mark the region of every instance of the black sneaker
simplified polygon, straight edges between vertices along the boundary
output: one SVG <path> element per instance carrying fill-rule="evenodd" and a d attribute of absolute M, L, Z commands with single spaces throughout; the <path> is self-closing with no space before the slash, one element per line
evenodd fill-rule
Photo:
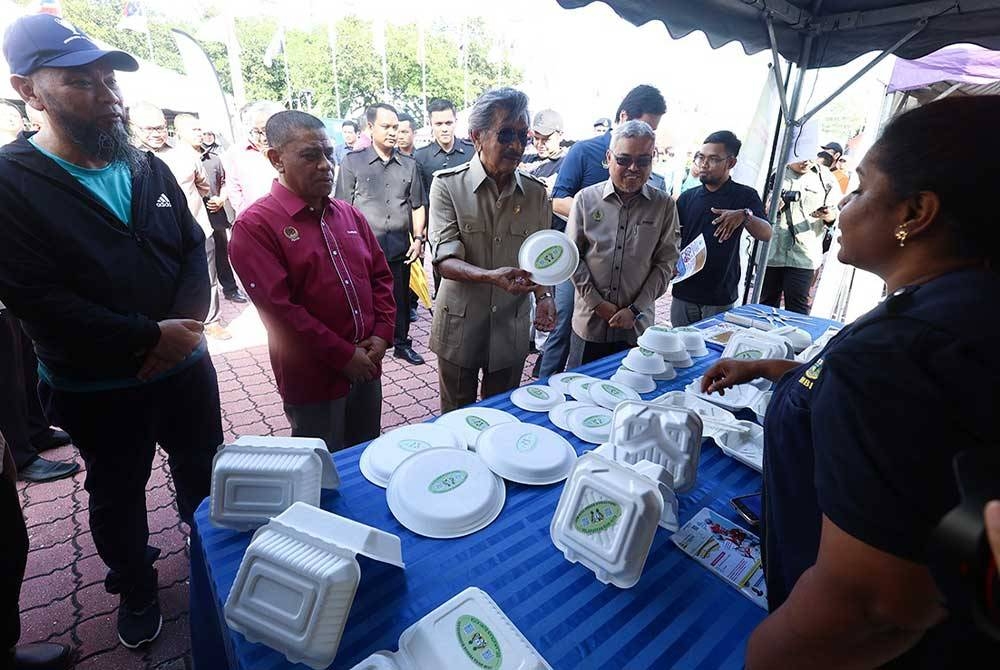
<path fill-rule="evenodd" d="M 162 626 L 162 617 L 158 597 L 157 571 L 153 569 L 151 581 L 147 585 L 134 588 L 130 593 L 122 595 L 117 617 L 118 638 L 125 647 L 132 649 L 151 642 L 158 637 Z"/>

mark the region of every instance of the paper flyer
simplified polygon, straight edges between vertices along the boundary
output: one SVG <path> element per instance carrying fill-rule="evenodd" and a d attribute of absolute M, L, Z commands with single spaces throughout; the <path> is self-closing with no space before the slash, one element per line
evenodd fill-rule
<path fill-rule="evenodd" d="M 676 264 L 677 274 L 670 284 L 678 283 L 687 279 L 695 275 L 702 270 L 706 263 L 707 259 L 707 254 L 706 243 L 703 234 L 701 234 L 696 238 L 680 252 L 680 256 Z"/>
<path fill-rule="evenodd" d="M 759 539 L 736 524 L 707 508 L 703 508 L 675 534 L 670 538 L 680 549 L 735 588 L 761 608 L 767 610 L 767 597 L 765 580 L 761 557 L 761 548 Z"/>

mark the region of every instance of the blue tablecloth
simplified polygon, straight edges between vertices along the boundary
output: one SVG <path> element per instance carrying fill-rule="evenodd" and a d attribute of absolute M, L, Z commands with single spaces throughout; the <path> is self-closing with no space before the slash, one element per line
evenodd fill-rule
<path fill-rule="evenodd" d="M 452 541 L 421 538 L 401 526 L 389 512 L 383 490 L 365 480 L 357 466 L 363 444 L 334 455 L 343 483 L 338 491 L 323 492 L 322 508 L 398 535 L 402 542 L 405 571 L 360 557 L 362 577 L 333 668 L 348 669 L 377 650 L 396 650 L 401 631 L 467 586 L 476 586 L 486 591 L 556 670 L 632 668 L 742 668 L 746 637 L 766 613 L 681 552 L 662 529 L 657 532 L 642 577 L 635 587 L 624 590 L 598 582 L 590 570 L 567 561 L 549 539 L 549 525 L 563 485 L 532 487 L 507 482 L 507 502 L 498 519 L 484 530 Z M 306 669 L 304 665 L 288 663 L 282 655 L 226 629 L 221 612 L 252 534 L 214 527 L 209 520 L 207 500 L 196 513 L 192 545 L 191 609 L 192 653 L 197 670 L 247 670 Z M 704 506 L 740 522 L 729 504 L 731 497 L 760 490 L 761 475 L 724 455 L 710 442 L 704 442 L 695 489 L 679 497 L 682 525 Z M 480 404 L 511 412 L 523 421 L 551 427 L 570 439 L 579 453 L 594 447 L 550 425 L 546 414 L 525 412 L 513 406 L 505 393 Z M 662 382 L 646 399 L 683 387 L 719 357 L 718 351 L 713 350 L 670 382 Z M 620 364 L 621 354 L 586 365 L 578 371 L 608 379 Z M 807 329 L 815 338 L 836 322 L 814 318 Z M 747 411 L 740 418 L 754 418 Z"/>

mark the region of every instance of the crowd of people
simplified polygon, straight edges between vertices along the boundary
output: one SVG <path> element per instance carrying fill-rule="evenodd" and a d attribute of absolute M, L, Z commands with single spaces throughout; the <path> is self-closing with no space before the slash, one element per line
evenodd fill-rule
<path fill-rule="evenodd" d="M 343 122 L 343 144 L 335 144 L 321 119 L 262 100 L 242 110 L 245 138 L 224 151 L 194 116 L 177 115 L 171 145 L 164 111 L 146 103 L 124 104 L 114 73 L 139 68 L 129 54 L 101 49 L 66 22 L 38 14 L 14 21 L 3 42 L 14 86 L 37 126 L 26 126 L 18 111 L 0 155 L 0 291 L 6 399 L 0 418 L 5 448 L 2 511 L 15 546 L 0 559 L 0 653 L 9 648 L 14 668 L 68 668 L 70 650 L 60 645 L 18 645 L 17 600 L 28 546 L 13 477 L 45 481 L 74 474 L 78 465 L 45 460 L 38 452 L 72 441 L 85 461 L 91 534 L 108 571 L 104 586 L 120 598 L 116 627 L 122 644 L 133 649 L 156 639 L 161 626 L 154 547 L 148 545 L 145 493 L 156 443 L 167 453 L 181 518 L 188 523 L 209 491 L 212 457 L 223 440 L 218 385 L 205 337 L 229 337 L 219 318 L 220 299 L 253 302 L 268 332 L 269 358 L 293 435 L 323 438 L 331 452 L 374 438 L 381 432 L 383 360 L 388 352 L 413 366 L 425 363 L 411 340 L 410 269 L 429 252 L 436 279 L 430 348 L 436 354 L 442 413 L 517 387 L 536 332 L 547 333 L 536 370 L 543 377 L 635 346 L 639 333 L 656 322 L 655 302 L 669 290 L 681 248 L 702 235 L 708 255 L 702 272 L 674 286 L 670 322 L 679 327 L 727 310 L 737 302 L 742 235 L 772 243 L 762 289 L 765 303 L 807 313 L 809 293 L 833 222 L 843 231 L 840 260 L 882 275 L 892 295 L 883 305 L 842 332 L 814 361 L 720 361 L 705 376 L 705 390 L 716 392 L 761 376 L 778 383 L 766 425 L 766 559 L 771 614 L 749 640 L 747 667 L 870 667 L 895 661 L 903 667 L 933 667 L 957 646 L 976 659 L 991 648 L 962 617 L 946 617 L 925 563 L 931 525 L 958 500 L 948 464 L 957 449 L 990 442 L 984 431 L 995 407 L 997 335 L 981 324 L 996 303 L 995 229 L 979 216 L 973 198 L 986 174 L 962 169 L 954 147 L 977 147 L 1000 110 L 997 98 L 935 103 L 897 119 L 857 169 L 860 185 L 844 198 L 848 176 L 840 145 L 796 142 L 794 159 L 767 196 L 780 199 L 779 221 L 769 223 L 760 193 L 731 179 L 742 144 L 731 131 L 712 131 L 693 155 L 690 174 L 667 178 L 654 172 L 657 128 L 667 111 L 663 95 L 651 85 L 635 86 L 611 118 L 597 119 L 592 137 L 568 145 L 560 112 L 548 108 L 531 115 L 527 95 L 511 87 L 486 91 L 469 111 L 467 139 L 457 137 L 455 105 L 437 98 L 426 109 L 433 141 L 414 149 L 417 121 L 385 102 L 368 107 L 362 123 Z M 546 229 L 563 230 L 581 257 L 573 278 L 556 286 L 537 285 L 517 261 L 525 238 Z M 988 378 L 975 399 L 959 392 L 969 370 Z"/>

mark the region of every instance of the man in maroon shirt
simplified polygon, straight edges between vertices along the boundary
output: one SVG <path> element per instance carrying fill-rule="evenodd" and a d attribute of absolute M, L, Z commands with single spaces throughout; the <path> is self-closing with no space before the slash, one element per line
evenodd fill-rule
<path fill-rule="evenodd" d="M 395 312 L 391 274 L 380 247 L 362 214 L 351 205 L 330 197 L 334 182 L 333 161 L 334 147 L 321 120 L 301 111 L 283 111 L 271 117 L 266 124 L 267 156 L 279 175 L 268 194 L 237 216 L 230 245 L 230 259 L 268 330 L 270 359 L 294 436 L 322 437 L 332 452 L 379 436 L 382 403 L 381 362 L 394 332 Z"/>

